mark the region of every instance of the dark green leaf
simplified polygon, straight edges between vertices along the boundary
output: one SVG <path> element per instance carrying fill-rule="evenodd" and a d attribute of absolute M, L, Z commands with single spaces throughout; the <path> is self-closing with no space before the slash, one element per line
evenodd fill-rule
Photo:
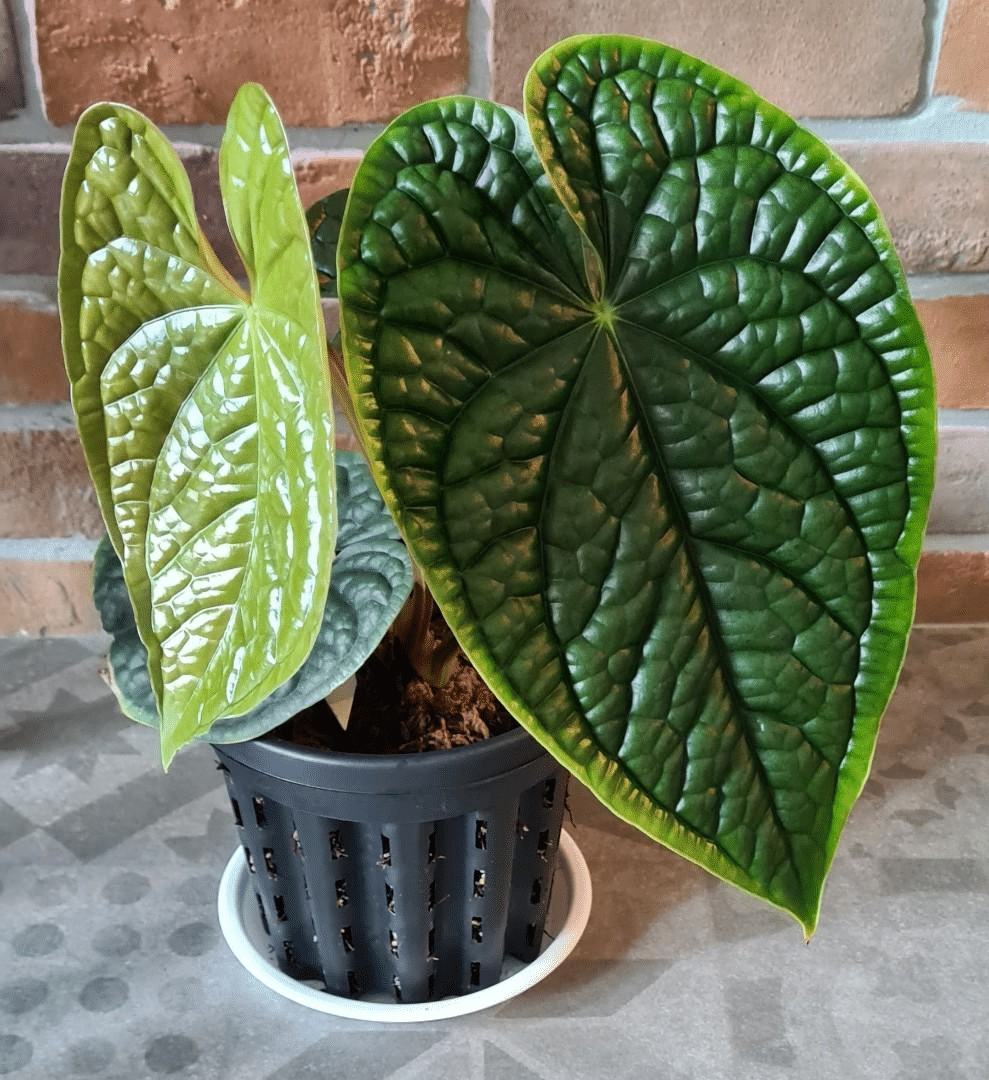
<path fill-rule="evenodd" d="M 350 189 L 341 189 L 316 202 L 307 211 L 306 216 L 311 238 L 313 256 L 318 276 L 321 296 L 328 298 L 337 298 L 337 275 L 336 260 L 337 244 L 344 211 Z"/>
<path fill-rule="evenodd" d="M 561 42 L 537 61 L 526 83 L 527 128 L 512 111 L 462 98 L 426 104 L 397 119 L 369 150 L 354 181 L 341 238 L 339 287 L 348 373 L 375 474 L 445 617 L 485 679 L 525 725 L 617 814 L 725 879 L 790 912 L 812 933 L 838 835 L 866 777 L 881 714 L 894 685 L 912 616 L 916 567 L 933 479 L 933 395 L 929 359 L 886 228 L 862 183 L 818 140 L 734 79 L 671 48 L 631 37 L 584 37 Z"/>

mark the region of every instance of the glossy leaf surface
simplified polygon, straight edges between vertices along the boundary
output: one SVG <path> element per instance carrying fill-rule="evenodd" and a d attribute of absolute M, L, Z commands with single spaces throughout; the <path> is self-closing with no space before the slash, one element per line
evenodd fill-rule
<path fill-rule="evenodd" d="M 867 774 L 880 718 L 897 676 L 912 615 L 915 572 L 933 477 L 933 396 L 929 360 L 885 226 L 862 184 L 822 143 L 734 79 L 670 48 L 633 38 L 589 37 L 563 41 L 538 60 L 526 83 L 526 119 L 492 104 L 457 98 L 423 105 L 400 117 L 370 148 L 354 181 L 338 252 L 343 338 L 351 384 L 377 478 L 448 622 L 489 684 L 527 727 L 619 816 L 732 883 L 792 913 L 810 934 L 839 833 Z"/>
<path fill-rule="evenodd" d="M 207 731 L 216 718 L 249 712 L 299 668 L 315 641 L 329 581 L 335 526 L 332 417 L 322 317 L 307 231 L 280 121 L 263 89 L 247 83 L 232 105 L 220 153 L 221 190 L 230 228 L 251 284 L 249 297 L 223 269 L 198 228 L 188 178 L 164 137 L 142 115 L 117 104 L 94 105 L 79 121 L 63 190 L 59 292 L 66 362 L 82 439 L 111 539 L 121 559 L 161 716 L 162 757 L 166 764 L 180 745 Z"/>
<path fill-rule="evenodd" d="M 322 297 L 337 298 L 336 267 L 336 251 L 344 211 L 350 189 L 341 189 L 319 200 L 307 209 L 306 216 L 311 236 L 312 249 Z"/>
<path fill-rule="evenodd" d="M 338 529 L 332 579 L 321 624 L 313 649 L 298 672 L 244 716 L 218 720 L 200 738 L 216 743 L 244 741 L 270 731 L 330 692 L 356 672 L 379 643 L 412 590 L 412 570 L 406 549 L 360 455 L 339 450 L 336 455 Z M 109 656 L 113 687 L 123 713 L 146 726 L 160 726 L 157 705 L 148 675 L 147 654 L 137 630 L 120 562 L 106 537 L 98 547 L 94 567 L 94 597 L 104 630 L 113 636 Z"/>

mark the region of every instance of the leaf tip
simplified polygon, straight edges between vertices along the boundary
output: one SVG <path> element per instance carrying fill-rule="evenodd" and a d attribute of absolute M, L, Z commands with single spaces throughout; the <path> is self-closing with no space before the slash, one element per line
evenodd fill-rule
<path fill-rule="evenodd" d="M 163 735 L 161 742 L 160 749 L 163 772 L 167 773 L 179 747 L 166 740 Z"/>
<path fill-rule="evenodd" d="M 820 896 L 817 901 L 812 903 L 803 911 L 791 910 L 790 913 L 798 923 L 802 931 L 805 945 L 809 945 L 817 929 L 820 912 Z"/>

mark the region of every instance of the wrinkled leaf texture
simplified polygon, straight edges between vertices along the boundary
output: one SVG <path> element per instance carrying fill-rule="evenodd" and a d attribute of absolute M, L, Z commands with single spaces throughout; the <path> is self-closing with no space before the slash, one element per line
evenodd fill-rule
<path fill-rule="evenodd" d="M 914 604 L 914 576 L 933 479 L 933 393 L 929 359 L 887 231 L 862 182 L 821 142 L 733 78 L 672 48 L 633 37 L 569 38 L 540 57 L 525 82 L 525 114 L 463 97 L 421 105 L 397 119 L 370 148 L 353 182 L 341 236 L 337 274 L 348 372 L 374 473 L 447 620 L 484 678 L 526 727 L 623 819 L 735 885 L 791 913 L 811 935 L 838 836 L 868 773 L 880 719 L 901 665 Z"/>
<path fill-rule="evenodd" d="M 207 731 L 216 718 L 247 713 L 296 671 L 309 653 L 319 627 L 328 587 L 335 529 L 332 415 L 323 326 L 307 231 L 280 121 L 268 95 L 256 84 L 245 84 L 231 107 L 220 153 L 220 183 L 228 222 L 250 283 L 249 297 L 219 262 L 198 226 L 189 181 L 175 153 L 149 120 L 125 106 L 105 103 L 87 109 L 78 124 L 63 188 L 59 292 L 64 351 L 81 438 L 111 541 L 121 560 L 162 721 L 161 754 L 166 766 L 180 745 Z"/>
<path fill-rule="evenodd" d="M 336 253 L 342 219 L 350 189 L 340 189 L 322 198 L 307 209 L 306 217 L 311 239 L 311 245 L 321 293 L 324 298 L 337 298 L 336 275 Z"/>
<path fill-rule="evenodd" d="M 220 718 L 199 738 L 214 743 L 240 742 L 267 733 L 328 694 L 355 673 L 378 645 L 412 590 L 412 570 L 406 549 L 373 482 L 362 455 L 346 451 L 336 451 L 338 526 L 331 584 L 316 642 L 301 668 L 250 712 L 236 718 Z M 158 727 L 160 720 L 147 666 L 147 652 L 138 634 L 119 559 L 105 536 L 98 546 L 93 568 L 94 598 L 104 630 L 113 637 L 108 657 L 114 691 L 124 715 L 147 726 Z"/>

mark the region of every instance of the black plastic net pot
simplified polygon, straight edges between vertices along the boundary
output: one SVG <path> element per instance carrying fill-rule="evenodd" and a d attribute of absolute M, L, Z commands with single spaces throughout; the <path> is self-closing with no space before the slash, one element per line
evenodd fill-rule
<path fill-rule="evenodd" d="M 521 728 L 469 746 L 420 754 L 378 756 L 329 753 L 271 738 L 213 747 L 224 773 L 262 920 L 281 970 L 294 978 L 322 980 L 328 992 L 341 996 L 386 995 L 399 1002 L 422 1002 L 481 989 L 498 982 L 506 955 L 528 963 L 539 954 L 556 864 L 568 773 Z"/>

